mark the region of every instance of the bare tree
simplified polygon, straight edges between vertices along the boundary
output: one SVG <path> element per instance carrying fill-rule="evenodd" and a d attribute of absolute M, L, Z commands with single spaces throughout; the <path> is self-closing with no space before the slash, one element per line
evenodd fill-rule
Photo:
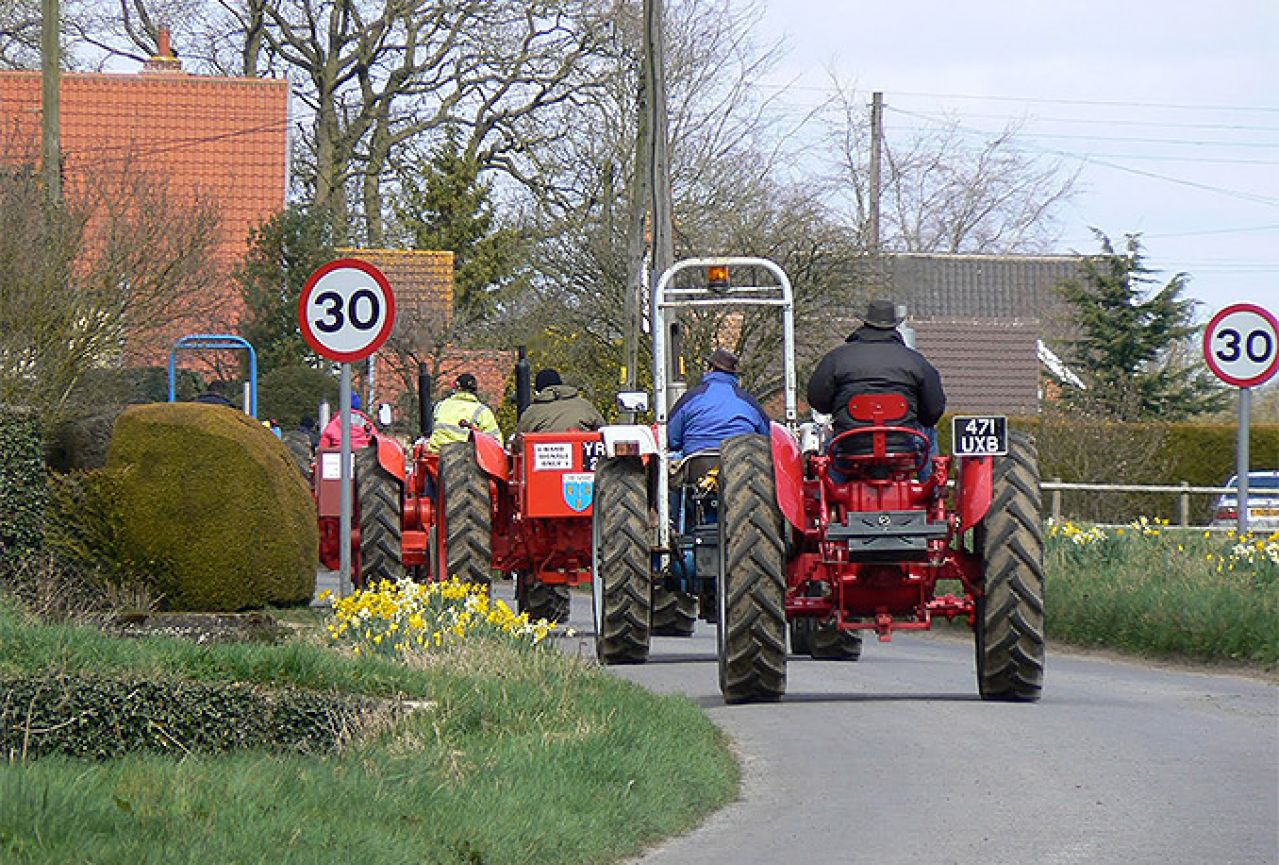
<path fill-rule="evenodd" d="M 35 68 L 39 67 L 41 32 L 41 5 L 39 0 L 4 0 L 0 5 L 0 68 L 17 69 Z"/>
<path fill-rule="evenodd" d="M 73 195 L 67 208 L 45 207 L 41 185 L 32 170 L 20 168 L 0 173 L 0 402 L 36 405 L 49 424 L 71 412 L 69 402 L 77 385 L 90 370 L 120 367 L 130 346 L 146 342 L 146 337 L 180 327 L 184 317 L 209 313 L 198 299 L 215 296 L 218 277 L 209 256 L 218 226 L 208 207 L 175 204 L 161 185 L 134 172 L 112 178 L 97 178 Z"/>
<path fill-rule="evenodd" d="M 1067 173 L 1059 160 L 1029 154 L 1018 146 L 1016 123 L 975 146 L 953 117 L 935 128 L 904 139 L 898 136 L 885 143 L 885 174 L 882 185 L 882 249 L 913 252 L 986 253 L 1036 252 L 1045 250 L 1054 238 L 1053 210 L 1071 196 L 1077 174 Z M 832 78 L 836 91 L 830 105 L 836 119 L 827 124 L 827 139 L 839 171 L 832 179 L 832 187 L 861 238 L 869 221 L 869 184 L 870 132 L 867 114 L 857 90 Z"/>

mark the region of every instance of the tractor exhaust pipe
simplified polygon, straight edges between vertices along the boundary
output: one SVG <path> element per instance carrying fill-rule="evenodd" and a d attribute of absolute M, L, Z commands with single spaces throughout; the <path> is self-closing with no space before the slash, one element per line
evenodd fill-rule
<path fill-rule="evenodd" d="M 515 392 L 516 402 L 517 418 L 521 416 L 531 403 L 532 399 L 532 390 L 531 367 L 526 355 L 526 346 L 520 345 L 518 349 L 518 360 L 515 367 L 515 380 L 516 388 Z"/>
<path fill-rule="evenodd" d="M 427 364 L 423 362 L 419 364 L 418 380 L 419 412 L 421 438 L 429 438 L 433 430 L 433 404 L 431 390 L 431 380 Z"/>

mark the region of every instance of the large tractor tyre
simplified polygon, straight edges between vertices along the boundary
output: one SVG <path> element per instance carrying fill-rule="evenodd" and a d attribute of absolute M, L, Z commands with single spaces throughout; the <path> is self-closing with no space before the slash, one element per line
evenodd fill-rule
<path fill-rule="evenodd" d="M 456 578 L 464 582 L 487 586 L 491 584 L 492 536 L 489 486 L 487 478 L 477 463 L 473 442 L 445 444 L 440 453 L 438 488 L 440 525 L 437 540 L 437 564 L 443 569 L 436 575 L 442 580 Z"/>
<path fill-rule="evenodd" d="M 405 574 L 401 556 L 401 486 L 398 480 L 378 463 L 376 446 L 369 446 L 355 451 L 355 471 L 359 534 L 359 573 L 355 582 L 362 588 L 369 588 L 384 580 L 396 580 Z"/>
<path fill-rule="evenodd" d="M 861 657 L 862 647 L 862 634 L 857 631 L 840 631 L 833 621 L 820 622 L 812 621 L 808 653 L 815 659 L 824 660 L 857 661 Z"/>
<path fill-rule="evenodd" d="M 611 458 L 601 462 L 595 473 L 593 531 L 593 606 L 596 652 L 600 661 L 608 665 L 642 663 L 648 660 L 652 618 L 652 583 L 650 573 L 649 525 L 646 478 L 640 461 L 628 458 Z"/>
<path fill-rule="evenodd" d="M 517 603 L 519 612 L 528 614 L 531 620 L 544 619 L 555 624 L 567 623 L 570 617 L 570 591 L 567 586 L 547 584 L 535 579 L 529 572 L 521 572 L 516 576 L 517 584 Z"/>
<path fill-rule="evenodd" d="M 976 602 L 976 666 L 980 697 L 985 700 L 1034 701 L 1040 699 L 1045 664 L 1043 538 L 1040 518 L 1041 498 L 1036 449 L 1032 440 L 1023 433 L 1010 432 L 1008 456 L 995 458 L 991 509 L 975 530 L 975 549 L 983 558 L 985 577 L 984 595 Z"/>
<path fill-rule="evenodd" d="M 653 588 L 652 633 L 657 636 L 689 637 L 693 635 L 698 614 L 699 603 L 697 596 L 656 584 Z"/>
<path fill-rule="evenodd" d="M 776 701 L 784 694 L 786 682 L 786 650 L 784 525 L 777 505 L 770 443 L 767 436 L 750 434 L 727 439 L 720 450 L 720 583 L 717 640 L 720 687 L 727 703 Z"/>

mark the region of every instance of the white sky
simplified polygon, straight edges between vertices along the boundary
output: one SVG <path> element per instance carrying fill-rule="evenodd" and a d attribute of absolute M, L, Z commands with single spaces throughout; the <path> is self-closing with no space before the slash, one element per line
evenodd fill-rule
<path fill-rule="evenodd" d="M 1090 226 L 1100 228 L 1119 246 L 1126 233 L 1141 233 L 1148 264 L 1162 280 L 1181 270 L 1192 276 L 1186 294 L 1202 302 L 1200 322 L 1231 302 L 1253 302 L 1279 314 L 1279 3 L 1274 0 L 1005 0 L 909 0 L 905 2 L 856 2 L 852 0 L 767 0 L 767 11 L 754 31 L 761 43 L 785 36 L 790 51 L 766 82 L 795 84 L 791 101 L 795 115 L 829 95 L 829 68 L 864 92 L 885 92 L 885 136 L 929 122 L 918 115 L 951 115 L 979 141 L 1017 118 L 1026 121 L 1017 139 L 1027 151 L 1048 150 L 1067 156 L 1067 165 L 1083 165 L 1075 199 L 1059 213 L 1061 238 L 1054 252 L 1097 252 Z"/>

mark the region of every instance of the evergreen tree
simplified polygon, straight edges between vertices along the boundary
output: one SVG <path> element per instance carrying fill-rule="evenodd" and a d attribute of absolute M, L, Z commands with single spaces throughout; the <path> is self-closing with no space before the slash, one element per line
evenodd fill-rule
<path fill-rule="evenodd" d="M 1072 307 L 1080 336 L 1068 342 L 1070 360 L 1087 385 L 1086 390 L 1066 389 L 1062 396 L 1070 407 L 1088 414 L 1120 420 L 1178 420 L 1224 407 L 1229 395 L 1201 366 L 1192 339 L 1200 329 L 1193 324 L 1194 300 L 1181 297 L 1189 277 L 1178 272 L 1161 288 L 1150 290 L 1157 282 L 1144 264 L 1138 235 L 1126 235 L 1126 250 L 1118 253 L 1105 233 L 1095 232 L 1103 251 L 1085 260 L 1083 278 L 1062 283 L 1057 290 Z"/>
<path fill-rule="evenodd" d="M 462 153 L 457 141 L 451 135 L 432 154 L 426 170 L 418 176 L 405 175 L 402 179 L 402 195 L 395 209 L 398 220 L 413 248 L 454 252 L 454 309 L 465 320 L 481 318 L 495 309 L 497 292 L 516 283 L 521 242 L 519 234 L 514 228 L 498 227 L 492 202 L 492 186 L 479 180 L 479 166 L 475 159 Z"/>
<path fill-rule="evenodd" d="M 319 360 L 301 336 L 297 319 L 297 305 L 302 289 L 310 275 L 319 267 L 335 258 L 329 219 L 326 214 L 314 209 L 291 205 L 252 232 L 250 249 L 237 275 L 246 309 L 240 328 L 242 334 L 255 348 L 263 372 L 282 367 L 319 364 Z"/>

